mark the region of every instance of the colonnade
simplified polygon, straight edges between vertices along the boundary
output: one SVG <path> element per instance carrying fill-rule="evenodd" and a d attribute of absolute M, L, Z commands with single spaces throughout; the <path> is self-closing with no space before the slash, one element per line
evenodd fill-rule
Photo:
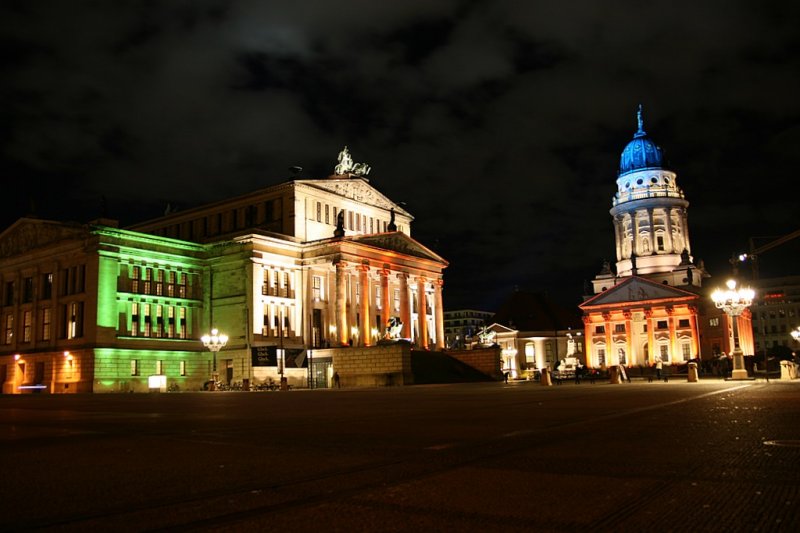
<path fill-rule="evenodd" d="M 613 220 L 616 242 L 618 260 L 629 259 L 634 254 L 638 256 L 654 254 L 681 254 L 685 248 L 691 254 L 691 249 L 689 240 L 686 207 L 671 207 L 645 208 L 615 215 Z M 658 249 L 657 236 L 664 236 L 663 250 Z M 660 217 L 659 225 L 663 227 L 662 231 L 656 231 L 656 217 Z M 641 224 L 644 219 L 647 225 Z M 673 215 L 677 220 L 673 221 Z"/>
<path fill-rule="evenodd" d="M 386 326 L 392 316 L 397 316 L 402 323 L 401 338 L 409 339 L 421 348 L 444 349 L 444 328 L 442 290 L 443 282 L 442 278 L 430 279 L 421 274 L 413 275 L 407 272 L 391 271 L 385 264 L 383 268 L 375 268 L 366 263 L 356 264 L 341 260 L 335 263 L 335 294 L 334 307 L 336 331 L 335 337 L 341 345 L 356 344 L 370 347 L 383 337 Z M 433 331 L 429 331 L 428 308 L 432 311 Z M 396 307 L 391 288 L 399 292 L 399 301 Z M 380 317 L 381 324 L 373 323 L 376 317 Z M 380 293 L 380 306 L 375 297 Z M 376 275 L 380 278 L 376 287 Z M 413 328 L 416 319 L 417 330 Z M 357 283 L 357 290 L 352 284 Z M 412 290 L 414 283 L 417 290 Z M 348 286 L 352 287 L 348 293 Z"/>

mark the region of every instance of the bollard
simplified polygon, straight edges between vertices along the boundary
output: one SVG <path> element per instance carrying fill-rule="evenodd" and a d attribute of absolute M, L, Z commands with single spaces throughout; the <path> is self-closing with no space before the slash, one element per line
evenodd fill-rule
<path fill-rule="evenodd" d="M 550 386 L 552 386 L 552 380 L 549 369 L 544 367 L 541 371 L 541 376 L 540 381 L 541 385 Z"/>
<path fill-rule="evenodd" d="M 698 376 L 697 363 L 691 361 L 688 365 L 688 369 L 687 382 L 698 382 Z"/>
<path fill-rule="evenodd" d="M 612 384 L 621 384 L 619 369 L 617 365 L 609 367 L 609 382 Z"/>

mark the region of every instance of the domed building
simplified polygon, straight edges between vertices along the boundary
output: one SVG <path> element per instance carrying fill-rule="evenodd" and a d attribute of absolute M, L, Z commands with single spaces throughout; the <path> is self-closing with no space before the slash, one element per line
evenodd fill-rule
<path fill-rule="evenodd" d="M 708 298 L 702 288 L 703 279 L 709 277 L 701 262 L 694 261 L 688 227 L 688 202 L 677 182 L 677 174 L 664 166 L 663 150 L 645 133 L 642 109 L 639 105 L 636 131 L 621 153 L 615 193 L 610 211 L 615 236 L 616 268 L 607 263 L 591 283 L 591 293 L 580 307 L 584 312 L 587 366 L 650 366 L 658 360 L 665 364 L 678 364 L 731 351 L 733 343 L 725 316 L 713 309 L 706 312 Z M 753 353 L 753 341 L 749 312 L 739 317 L 740 343 L 745 354 Z"/>

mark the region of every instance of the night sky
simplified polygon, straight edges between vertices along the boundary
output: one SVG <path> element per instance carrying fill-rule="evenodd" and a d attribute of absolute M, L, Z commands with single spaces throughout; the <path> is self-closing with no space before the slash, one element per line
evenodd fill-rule
<path fill-rule="evenodd" d="M 303 166 L 302 178 L 322 178 L 331 174 L 341 147 L 348 145 L 355 161 L 371 164 L 370 183 L 416 216 L 411 235 L 450 261 L 445 277 L 445 306 L 493 309 L 515 287 L 546 292 L 564 303 L 580 302 L 584 281 L 597 274 L 604 259 L 615 261 L 610 210 L 620 153 L 636 129 L 636 107 L 643 103 L 646 130 L 663 151 L 690 203 L 689 222 L 694 258 L 702 259 L 718 284 L 731 270 L 726 258 L 747 249 L 748 237 L 777 237 L 799 229 L 797 173 L 800 163 L 800 3 L 785 1 L 518 1 L 370 0 L 312 1 L 4 1 L 0 9 L 0 162 L 3 228 L 32 212 L 43 218 L 86 222 L 99 216 L 103 196 L 110 215 L 127 224 L 162 214 L 166 205 L 184 208 L 287 181 L 291 165 Z M 761 257 L 763 274 L 799 273 L 800 238 Z"/>

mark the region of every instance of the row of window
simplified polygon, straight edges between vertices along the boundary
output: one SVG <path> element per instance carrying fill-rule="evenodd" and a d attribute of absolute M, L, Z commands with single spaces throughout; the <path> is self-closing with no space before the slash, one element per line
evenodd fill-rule
<path fill-rule="evenodd" d="M 59 338 L 64 339 L 79 338 L 83 336 L 83 321 L 84 307 L 83 302 L 73 302 L 59 306 Z M 49 341 L 52 337 L 52 309 L 48 307 L 39 310 L 38 331 L 37 341 Z M 19 342 L 24 343 L 29 343 L 33 341 L 33 310 L 24 310 L 21 314 L 21 322 Z M 9 345 L 13 343 L 15 334 L 15 316 L 11 314 L 6 314 L 3 321 L 3 343 Z"/>
<path fill-rule="evenodd" d="M 778 308 L 780 309 L 775 309 L 760 311 L 753 311 L 752 314 L 753 321 L 759 320 L 776 319 L 793 318 L 799 315 L 798 309 L 793 308 Z"/>
<path fill-rule="evenodd" d="M 689 362 L 692 358 L 691 352 L 692 346 L 690 342 L 684 342 L 679 345 L 680 349 L 680 357 L 683 362 Z M 669 345 L 665 344 L 658 345 L 658 357 L 665 363 L 677 362 L 670 357 Z M 606 348 L 596 348 L 597 361 L 599 366 L 605 366 L 607 363 L 606 352 Z M 618 348 L 617 355 L 620 364 L 625 365 L 629 364 L 626 353 L 624 348 Z"/>
<path fill-rule="evenodd" d="M 343 215 L 344 229 L 357 232 L 370 233 L 387 232 L 389 221 L 383 220 L 373 217 L 369 217 L 351 210 L 338 209 L 337 207 L 317 201 L 316 206 L 315 218 L 317 222 L 326 224 L 336 226 L 339 213 L 343 211 L 346 215 Z"/>
<path fill-rule="evenodd" d="M 261 204 L 232 209 L 228 211 L 211 214 L 191 221 L 175 224 L 154 230 L 153 234 L 191 241 L 219 235 L 242 229 L 258 226 L 262 226 L 271 231 L 280 231 L 281 207 L 281 198 L 267 200 Z"/>
<path fill-rule="evenodd" d="M 22 278 L 20 295 L 18 295 L 16 280 L 6 281 L 3 294 L 3 305 L 11 306 L 17 303 L 17 296 L 20 304 L 33 303 L 38 287 L 38 300 L 48 300 L 52 298 L 54 279 L 52 271 L 39 275 L 37 280 L 34 276 L 27 276 Z M 59 296 L 66 296 L 85 292 L 85 280 L 86 270 L 84 264 L 62 269 L 58 278 L 59 282 Z"/>
<path fill-rule="evenodd" d="M 159 338 L 171 338 L 186 339 L 189 333 L 187 326 L 187 311 L 186 307 L 134 302 L 131 305 L 131 336 L 137 336 Z"/>
<path fill-rule="evenodd" d="M 140 360 L 136 359 L 130 359 L 130 368 L 131 376 L 139 376 L 143 370 Z M 156 360 L 154 367 L 154 375 L 165 375 L 165 366 L 163 360 Z M 186 361 L 179 361 L 179 376 L 187 376 L 187 368 Z M 145 375 L 150 375 L 148 371 Z"/>
<path fill-rule="evenodd" d="M 187 274 L 182 272 L 177 272 L 173 270 L 167 270 L 155 268 L 143 268 L 139 266 L 133 266 L 131 274 L 130 287 L 130 292 L 138 294 L 150 294 L 158 296 L 176 297 L 183 298 L 187 298 Z"/>
<path fill-rule="evenodd" d="M 656 322 L 656 330 L 665 330 L 669 329 L 668 320 L 660 320 Z M 678 319 L 678 328 L 690 328 L 690 319 Z M 625 333 L 625 324 L 614 324 L 614 333 Z M 605 333 L 605 325 L 599 325 L 595 327 L 595 334 L 601 334 Z M 642 333 L 647 333 L 647 324 L 643 324 Z M 719 319 L 711 319 L 715 321 Z"/>

